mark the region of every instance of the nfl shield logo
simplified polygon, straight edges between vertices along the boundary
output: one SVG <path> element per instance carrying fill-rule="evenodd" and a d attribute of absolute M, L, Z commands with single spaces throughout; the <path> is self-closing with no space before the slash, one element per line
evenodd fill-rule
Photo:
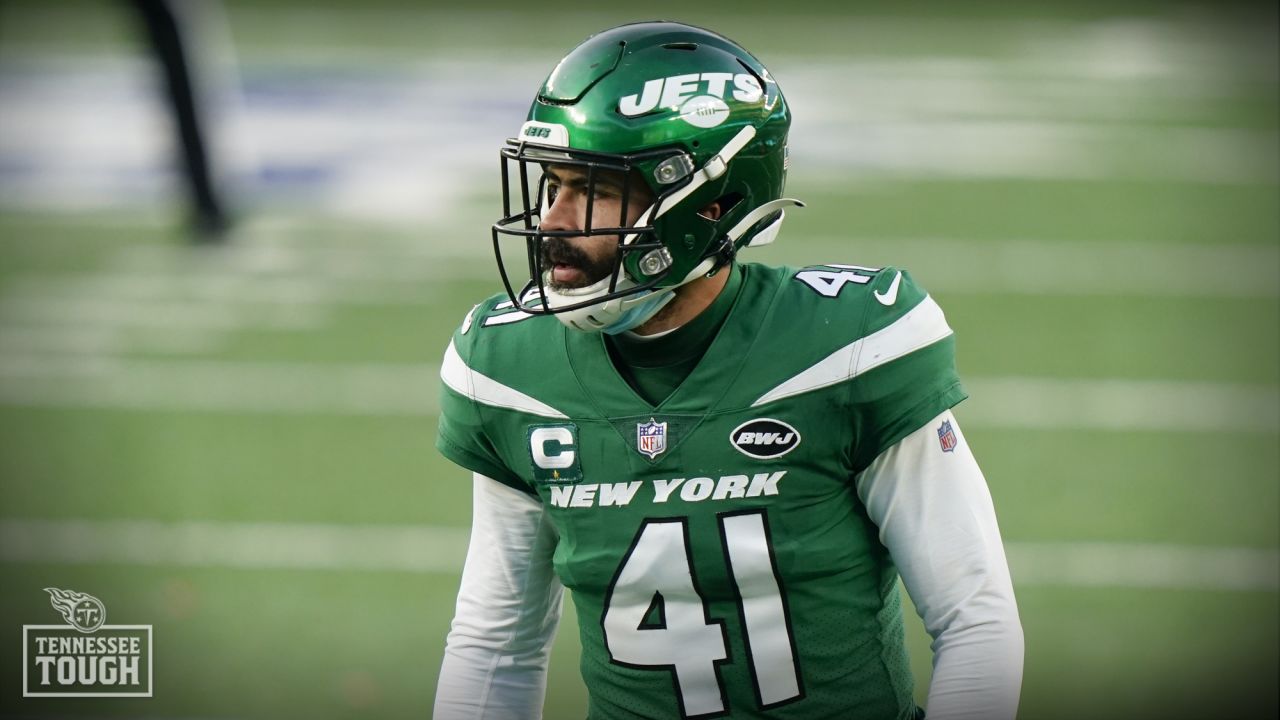
<path fill-rule="evenodd" d="M 954 450 L 957 445 L 957 439 L 950 421 L 946 419 L 937 430 L 938 436 L 941 447 L 944 452 L 950 452 Z"/>
<path fill-rule="evenodd" d="M 666 422 L 658 423 L 652 417 L 648 423 L 637 424 L 637 448 L 640 453 L 645 455 L 651 460 L 666 450 L 667 445 Z"/>

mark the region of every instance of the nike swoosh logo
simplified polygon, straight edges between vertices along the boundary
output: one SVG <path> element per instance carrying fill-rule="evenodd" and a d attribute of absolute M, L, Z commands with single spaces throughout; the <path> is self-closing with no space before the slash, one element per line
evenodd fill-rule
<path fill-rule="evenodd" d="M 900 270 L 896 275 L 886 293 L 882 293 L 877 290 L 873 293 L 877 301 L 886 306 L 892 306 L 896 301 L 902 275 Z"/>

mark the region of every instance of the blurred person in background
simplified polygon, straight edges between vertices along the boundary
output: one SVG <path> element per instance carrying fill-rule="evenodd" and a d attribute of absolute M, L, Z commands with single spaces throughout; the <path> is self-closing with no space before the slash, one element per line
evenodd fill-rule
<path fill-rule="evenodd" d="M 672 22 L 627 24 L 592 36 L 559 62 L 540 90 L 519 135 L 503 149 L 504 217 L 494 227 L 495 252 L 507 294 L 485 299 L 469 312 L 445 353 L 438 449 L 475 475 L 472 536 L 435 700 L 435 718 L 527 718 L 541 715 L 550 649 L 559 618 L 563 587 L 571 588 L 581 623 L 581 667 L 592 717 L 917 718 L 897 584 L 900 575 L 935 642 L 928 717 L 1011 718 L 1017 713 L 1024 639 L 988 487 L 950 409 L 966 397 L 954 368 L 954 336 L 937 304 L 903 270 L 842 264 L 790 269 L 737 262 L 740 248 L 773 242 L 791 200 L 783 197 L 790 111 L 775 80 L 755 57 L 717 33 Z M 524 252 L 513 264 L 499 248 L 511 238 Z"/>
<path fill-rule="evenodd" d="M 198 56 L 193 50 L 193 29 L 184 17 L 184 12 L 194 10 L 168 0 L 132 0 L 130 4 L 142 22 L 150 48 L 160 63 L 164 74 L 165 96 L 171 112 L 182 157 L 183 175 L 191 207 L 189 223 L 193 239 L 198 242 L 214 242 L 222 240 L 231 226 L 223 193 L 216 182 L 207 126 L 208 118 L 203 105 L 199 84 Z"/>

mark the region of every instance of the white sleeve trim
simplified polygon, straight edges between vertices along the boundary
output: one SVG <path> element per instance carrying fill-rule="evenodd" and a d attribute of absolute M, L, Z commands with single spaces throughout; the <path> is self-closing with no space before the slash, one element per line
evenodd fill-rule
<path fill-rule="evenodd" d="M 892 557 L 933 642 L 933 672 L 927 706 L 929 720 L 996 720 L 1015 717 L 1021 688 L 1024 642 L 1012 585 L 990 494 L 983 476 L 952 413 L 948 410 L 883 453 L 857 479 L 857 490 Z M 944 452 L 936 429 L 949 420 L 958 441 L 953 451 Z"/>
<path fill-rule="evenodd" d="M 473 519 L 471 539 L 437 687 L 433 717 L 437 720 L 522 720 L 541 717 L 549 655 L 560 616 L 563 588 L 553 571 L 552 556 L 558 537 L 539 500 L 480 474 L 473 475 Z"/>

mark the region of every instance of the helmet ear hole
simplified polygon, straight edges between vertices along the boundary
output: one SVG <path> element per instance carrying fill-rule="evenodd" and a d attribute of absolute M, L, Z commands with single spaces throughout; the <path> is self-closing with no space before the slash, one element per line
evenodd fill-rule
<path fill-rule="evenodd" d="M 722 196 L 705 208 L 699 211 L 698 215 L 704 219 L 714 222 L 728 214 L 743 198 L 742 194 L 734 192 Z"/>

